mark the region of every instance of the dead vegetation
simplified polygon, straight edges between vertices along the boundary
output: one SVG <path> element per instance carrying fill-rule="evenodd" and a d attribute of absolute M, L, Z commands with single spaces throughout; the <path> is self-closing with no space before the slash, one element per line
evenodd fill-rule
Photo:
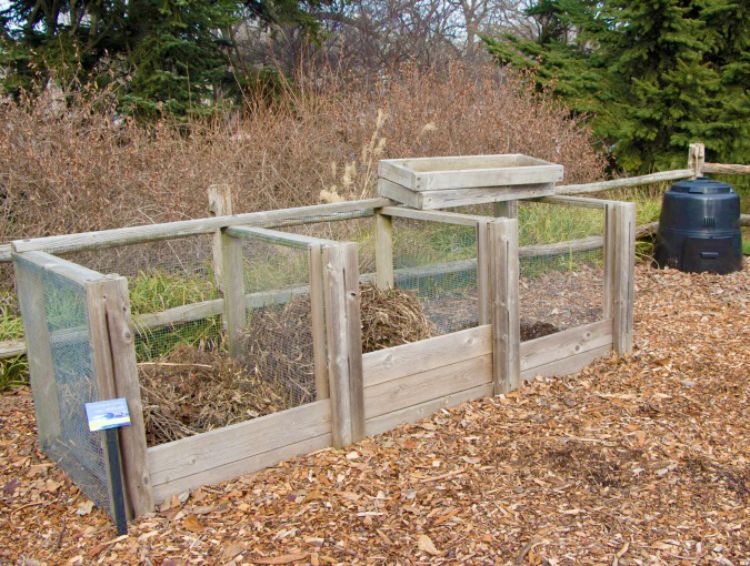
<path fill-rule="evenodd" d="M 25 392 L 0 399 L 0 522 L 0 561 L 83 564 L 153 563 L 158 564 L 463 564 L 554 565 L 605 564 L 623 566 L 662 564 L 749 565 L 750 552 L 750 380 L 750 268 L 727 277 L 637 268 L 635 353 L 624 359 L 604 358 L 571 377 L 536 380 L 513 394 L 468 403 L 341 450 L 328 449 L 219 486 L 203 488 L 165 503 L 158 512 L 131 524 L 129 537 L 118 538 L 106 515 L 90 507 L 85 497 L 36 449 L 32 403 Z"/>

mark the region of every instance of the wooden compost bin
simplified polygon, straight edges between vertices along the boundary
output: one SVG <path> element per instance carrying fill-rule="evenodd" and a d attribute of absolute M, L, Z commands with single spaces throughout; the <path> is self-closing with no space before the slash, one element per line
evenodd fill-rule
<path fill-rule="evenodd" d="M 76 278 L 86 291 L 90 347 L 94 355 L 98 398 L 127 397 L 134 425 L 119 430 L 127 495 L 131 517 L 148 512 L 158 503 L 184 491 L 250 473 L 292 457 L 330 446 L 340 447 L 427 416 L 440 408 L 518 388 L 522 378 L 576 372 L 595 358 L 613 351 L 623 355 L 632 348 L 633 274 L 635 219 L 634 204 L 585 198 L 555 196 L 541 199 L 551 204 L 600 208 L 607 218 L 604 237 L 549 245 L 570 250 L 603 245 L 605 283 L 603 320 L 522 343 L 520 339 L 518 290 L 519 262 L 518 223 L 516 219 L 408 209 L 380 199 L 213 218 L 14 242 L 13 248 L 27 340 L 32 383 L 43 448 L 47 448 L 58 434 L 53 413 L 58 386 L 50 357 L 50 337 L 39 311 L 40 288 L 23 270 L 24 264 Z M 223 298 L 192 307 L 222 314 L 232 351 L 237 347 L 237 335 L 245 322 L 242 305 L 248 300 L 238 274 L 237 245 L 241 240 L 254 239 L 305 249 L 310 256 L 317 401 L 155 447 L 146 446 L 126 278 L 97 274 L 51 255 L 56 252 L 95 249 L 210 233 L 217 233 L 216 262 L 222 266 Z M 282 226 L 374 216 L 376 234 L 376 273 L 369 276 L 382 288 L 394 285 L 392 219 L 399 218 L 470 226 L 476 231 L 476 266 L 479 300 L 479 326 L 363 355 L 360 342 L 359 273 L 356 244 L 311 238 L 282 231 Z M 175 312 L 153 319 L 175 321 Z"/>

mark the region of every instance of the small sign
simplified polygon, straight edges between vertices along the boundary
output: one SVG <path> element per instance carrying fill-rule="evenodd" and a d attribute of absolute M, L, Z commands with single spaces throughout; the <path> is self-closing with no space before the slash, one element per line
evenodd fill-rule
<path fill-rule="evenodd" d="M 130 425 L 131 423 L 127 402 L 125 398 L 117 398 L 98 402 L 86 403 L 85 407 L 89 428 L 92 432 L 121 427 Z"/>

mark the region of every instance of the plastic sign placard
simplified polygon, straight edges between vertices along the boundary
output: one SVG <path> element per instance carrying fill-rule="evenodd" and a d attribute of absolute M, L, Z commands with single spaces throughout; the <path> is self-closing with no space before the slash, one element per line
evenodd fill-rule
<path fill-rule="evenodd" d="M 90 431 L 93 432 L 126 426 L 130 426 L 131 422 L 127 402 L 125 398 L 117 398 L 113 399 L 95 402 L 85 404 L 85 408 Z"/>

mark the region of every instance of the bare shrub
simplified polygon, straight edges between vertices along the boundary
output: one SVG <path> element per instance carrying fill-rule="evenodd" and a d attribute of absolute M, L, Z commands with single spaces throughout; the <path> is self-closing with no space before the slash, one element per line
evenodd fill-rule
<path fill-rule="evenodd" d="M 75 232 L 204 216 L 206 212 L 206 187 L 213 182 L 231 183 L 235 191 L 235 209 L 243 212 L 370 196 L 374 191 L 377 161 L 381 158 L 436 155 L 520 152 L 564 164 L 568 182 L 590 181 L 603 175 L 605 161 L 592 147 L 591 132 L 553 101 L 532 91 L 521 78 L 504 76 L 494 67 L 468 68 L 456 63 L 447 71 L 423 71 L 408 67 L 373 84 L 311 71 L 272 104 L 248 103 L 254 108 L 241 117 L 180 126 L 163 123 L 148 127 L 128 122 L 119 125 L 110 112 L 97 112 L 90 105 L 74 104 L 62 115 L 53 116 L 40 105 L 6 104 L 0 110 L 0 186 L 3 195 L 0 213 L 0 239 L 7 241 L 16 238 Z"/>

